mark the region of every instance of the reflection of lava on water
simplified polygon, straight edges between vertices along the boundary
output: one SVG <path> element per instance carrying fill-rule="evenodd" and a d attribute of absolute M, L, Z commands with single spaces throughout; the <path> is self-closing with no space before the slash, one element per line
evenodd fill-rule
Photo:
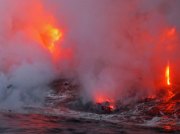
<path fill-rule="evenodd" d="M 119 102 L 115 102 L 112 104 L 116 107 L 110 108 L 112 103 L 107 100 L 104 102 L 95 103 L 91 102 L 83 103 L 77 91 L 78 91 L 79 87 L 71 81 L 65 80 L 60 80 L 53 83 L 52 85 L 55 95 L 51 94 L 47 99 L 48 104 L 52 107 L 61 109 L 63 107 L 70 110 L 70 109 L 74 111 L 73 118 L 75 114 L 78 118 L 82 118 L 93 119 L 98 120 L 99 117 L 103 120 L 111 122 L 128 123 L 126 124 L 137 125 L 143 127 L 155 128 L 159 131 L 166 132 L 176 132 L 180 131 L 179 127 L 180 109 L 180 102 L 179 100 L 180 96 L 180 92 L 176 92 L 172 98 L 167 98 L 168 93 L 167 90 L 163 89 L 159 92 L 156 98 L 145 98 L 133 103 L 127 104 L 123 104 Z M 57 112 L 60 113 L 62 112 Z"/>

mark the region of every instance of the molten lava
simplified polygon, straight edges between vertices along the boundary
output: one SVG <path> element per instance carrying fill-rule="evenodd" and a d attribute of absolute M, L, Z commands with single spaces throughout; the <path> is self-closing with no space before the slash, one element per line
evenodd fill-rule
<path fill-rule="evenodd" d="M 108 98 L 103 96 L 97 96 L 95 99 L 96 104 L 100 104 L 101 105 L 103 110 L 106 111 L 112 112 L 113 111 L 116 109 L 115 105 L 114 100 Z"/>
<path fill-rule="evenodd" d="M 165 75 L 166 81 L 166 83 L 169 87 L 171 85 L 170 78 L 170 66 L 169 63 L 166 67 Z"/>
<path fill-rule="evenodd" d="M 51 25 L 46 25 L 44 28 L 43 32 L 41 33 L 41 37 L 45 47 L 52 53 L 55 51 L 55 43 L 60 40 L 62 36 L 62 32 L 60 32 L 60 30 L 56 28 Z"/>
<path fill-rule="evenodd" d="M 173 91 L 171 82 L 170 79 L 171 81 L 170 76 L 170 67 L 169 62 L 167 66 L 166 65 L 165 75 L 167 88 L 165 89 L 167 89 L 166 92 L 167 93 L 165 97 L 164 98 L 165 101 L 168 101 L 173 98 L 174 94 L 175 95 Z"/>
<path fill-rule="evenodd" d="M 167 59 L 168 63 L 165 68 L 165 85 L 164 83 L 165 88 L 163 89 L 166 89 L 166 96 L 163 98 L 168 101 L 173 98 L 174 94 L 174 88 L 172 84 L 172 80 L 171 75 L 172 69 L 171 67 L 168 59 L 171 57 L 172 57 L 174 51 L 177 45 L 177 35 L 176 28 L 174 27 L 171 28 L 168 28 L 168 29 L 164 31 L 163 35 L 161 37 L 161 42 L 162 46 L 161 49 L 164 49 L 163 53 L 165 53 L 168 58 Z"/>

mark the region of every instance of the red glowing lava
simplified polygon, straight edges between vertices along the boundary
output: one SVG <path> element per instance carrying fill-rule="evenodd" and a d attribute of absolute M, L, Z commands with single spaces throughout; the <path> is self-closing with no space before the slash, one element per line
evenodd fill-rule
<path fill-rule="evenodd" d="M 51 56 L 54 65 L 55 65 L 59 62 L 61 58 L 67 57 L 67 54 L 70 58 L 69 50 L 68 52 L 63 49 L 62 50 L 61 42 L 64 36 L 64 33 L 62 29 L 57 23 L 56 17 L 52 14 L 49 12 L 47 12 L 43 6 L 43 3 L 39 2 L 34 2 L 33 4 L 33 8 L 34 6 L 37 8 L 33 9 L 35 10 L 29 9 L 33 11 L 29 11 L 30 13 L 28 20 L 29 21 L 33 21 L 28 26 L 27 28 L 29 37 L 33 39 L 34 41 L 38 42 L 39 45 L 41 45 L 42 50 Z M 30 19 L 31 18 L 33 19 Z"/>
<path fill-rule="evenodd" d="M 168 101 L 175 95 L 174 92 L 175 88 L 174 90 L 174 84 L 172 82 L 174 77 L 172 77 L 172 71 L 174 74 L 175 70 L 174 71 L 172 65 L 176 63 L 173 63 L 174 60 L 170 60 L 172 59 L 172 56 L 176 47 L 177 43 L 177 34 L 176 29 L 175 27 L 169 28 L 168 28 L 164 30 L 163 34 L 160 36 L 160 40 L 161 48 L 159 50 L 163 52 L 162 54 L 165 55 L 166 59 L 166 61 L 168 61 L 164 68 L 164 77 L 163 77 L 165 82 L 164 83 L 162 87 L 163 87 L 166 92 L 166 94 L 163 99 L 167 101 Z"/>
<path fill-rule="evenodd" d="M 53 13 L 47 11 L 42 1 L 31 1 L 33 2 L 28 2 L 28 4 L 24 3 L 26 9 L 26 13 L 20 16 L 22 18 L 19 20 L 14 20 L 13 27 L 16 30 L 14 31 L 20 30 L 24 32 L 28 37 L 31 40 L 35 42 L 36 42 L 37 45 L 41 45 L 37 47 L 37 48 L 51 56 L 53 61 L 55 60 L 59 60 L 60 57 L 61 59 L 61 48 L 62 48 L 60 44 L 64 34 L 62 29 L 58 24 L 56 17 L 53 14 Z"/>
<path fill-rule="evenodd" d="M 171 85 L 170 78 L 170 66 L 168 62 L 168 65 L 166 67 L 165 76 L 167 85 L 170 86 Z"/>
<path fill-rule="evenodd" d="M 39 31 L 40 38 L 42 45 L 43 48 L 47 49 L 52 56 L 53 62 L 55 62 L 55 65 L 57 61 L 58 62 L 60 58 L 64 55 L 64 51 L 63 53 L 61 47 L 59 44 L 62 39 L 63 35 L 63 33 L 60 29 L 56 27 L 52 24 L 45 24 L 41 29 L 43 30 Z"/>
<path fill-rule="evenodd" d="M 116 109 L 114 100 L 104 96 L 100 95 L 101 96 L 96 96 L 95 101 L 96 104 L 98 104 L 102 105 L 103 110 L 108 111 L 114 111 Z"/>
<path fill-rule="evenodd" d="M 41 37 L 43 41 L 45 47 L 52 53 L 55 51 L 55 43 L 59 41 L 62 37 L 62 32 L 58 29 L 51 25 L 46 25 L 44 28 L 42 34 L 41 32 Z"/>

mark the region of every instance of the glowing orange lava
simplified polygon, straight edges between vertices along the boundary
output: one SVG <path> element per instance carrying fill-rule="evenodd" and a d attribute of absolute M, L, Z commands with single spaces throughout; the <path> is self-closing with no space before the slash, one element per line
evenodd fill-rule
<path fill-rule="evenodd" d="M 168 63 L 166 67 L 165 73 L 166 83 L 167 87 L 168 85 L 166 92 L 167 90 L 167 94 L 164 98 L 165 101 L 168 101 L 175 95 L 172 89 L 172 85 L 170 79 L 171 81 L 170 74 L 170 64 Z"/>
<path fill-rule="evenodd" d="M 45 53 L 52 58 L 52 61 L 54 65 L 62 58 L 62 53 L 65 53 L 64 56 L 66 53 L 62 48 L 60 45 L 60 41 L 61 41 L 64 34 L 59 26 L 56 18 L 51 12 L 47 12 L 43 2 L 40 0 L 33 0 L 27 4 L 24 2 L 26 9 L 23 10 L 27 10 L 26 11 L 25 15 L 22 15 L 22 21 L 18 21 L 20 20 L 15 18 L 15 19 L 13 22 L 13 29 L 15 29 L 15 31 L 20 30 L 22 30 L 27 36 L 27 37 L 33 41 L 35 41 L 37 45 L 41 45 L 37 47 L 40 51 Z"/>
<path fill-rule="evenodd" d="M 53 53 L 55 50 L 55 43 L 60 40 L 62 36 L 62 32 L 60 32 L 60 30 L 56 28 L 51 25 L 46 25 L 44 28 L 42 34 L 41 32 L 41 37 L 45 47 L 48 48 L 51 53 Z"/>
<path fill-rule="evenodd" d="M 166 83 L 169 87 L 171 85 L 170 78 L 170 66 L 168 62 L 168 65 L 166 67 L 165 75 L 166 81 Z"/>
<path fill-rule="evenodd" d="M 102 96 L 97 96 L 96 95 L 95 102 L 99 104 L 106 103 L 106 102 L 109 103 L 108 108 L 112 111 L 114 111 L 116 109 L 115 106 L 114 100 L 107 97 L 100 95 Z"/>

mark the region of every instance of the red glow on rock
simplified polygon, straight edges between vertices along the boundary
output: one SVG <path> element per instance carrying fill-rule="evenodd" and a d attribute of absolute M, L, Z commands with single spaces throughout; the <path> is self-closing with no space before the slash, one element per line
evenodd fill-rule
<path fill-rule="evenodd" d="M 110 105 L 109 108 L 113 110 L 115 109 L 114 105 Z"/>
<path fill-rule="evenodd" d="M 112 99 L 106 98 L 108 97 L 101 96 L 97 96 L 96 101 L 96 103 L 111 102 L 112 102 Z"/>
<path fill-rule="evenodd" d="M 115 105 L 115 101 L 114 100 L 104 96 L 100 95 L 101 96 L 96 96 L 95 101 L 96 105 L 97 104 L 103 105 L 102 106 L 105 111 L 111 111 L 111 112 L 115 110 L 116 109 Z"/>

